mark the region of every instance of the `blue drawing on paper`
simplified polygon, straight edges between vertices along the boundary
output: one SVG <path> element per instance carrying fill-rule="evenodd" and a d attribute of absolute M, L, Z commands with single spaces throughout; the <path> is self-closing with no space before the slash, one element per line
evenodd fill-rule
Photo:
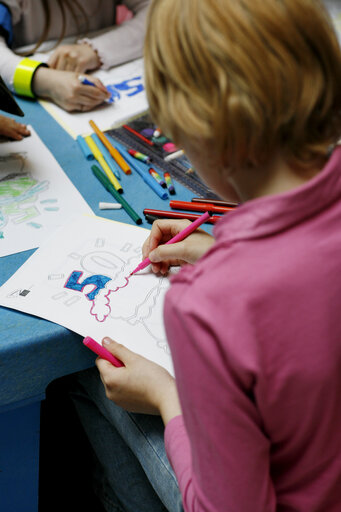
<path fill-rule="evenodd" d="M 111 281 L 111 278 L 103 275 L 92 275 L 84 279 L 80 284 L 79 279 L 82 277 L 83 273 L 82 271 L 73 271 L 63 287 L 77 291 L 83 291 L 84 287 L 88 285 L 93 285 L 94 287 L 92 291 L 86 294 L 86 297 L 91 301 L 93 301 L 101 289 L 105 288 L 108 281 Z"/>
<path fill-rule="evenodd" d="M 128 97 L 132 97 L 144 91 L 144 86 L 142 82 L 142 76 L 138 76 L 131 78 L 118 83 L 106 85 L 106 87 L 111 94 L 111 101 L 115 101 L 120 99 L 122 95 Z"/>

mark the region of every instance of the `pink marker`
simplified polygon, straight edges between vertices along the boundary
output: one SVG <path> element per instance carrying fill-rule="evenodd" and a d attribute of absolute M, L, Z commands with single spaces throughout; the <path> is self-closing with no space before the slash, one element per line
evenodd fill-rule
<path fill-rule="evenodd" d="M 208 211 L 193 222 L 186 228 L 180 232 L 168 241 L 165 245 L 175 243 L 181 241 L 191 234 L 194 231 L 210 217 L 210 213 Z M 139 271 L 147 267 L 151 262 L 148 257 L 142 261 L 130 274 L 130 276 Z"/>
<path fill-rule="evenodd" d="M 112 354 L 105 348 L 90 337 L 86 336 L 83 341 L 83 344 L 99 356 L 104 359 L 110 362 L 113 366 L 118 367 L 123 367 L 124 365 L 123 363 Z"/>

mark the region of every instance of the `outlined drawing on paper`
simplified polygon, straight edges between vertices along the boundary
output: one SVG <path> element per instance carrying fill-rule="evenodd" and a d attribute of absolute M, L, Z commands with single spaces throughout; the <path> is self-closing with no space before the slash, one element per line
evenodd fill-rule
<path fill-rule="evenodd" d="M 139 285 L 144 276 L 142 272 L 138 275 L 129 276 L 129 272 L 134 268 L 140 260 L 141 248 L 129 242 L 125 242 L 117 249 L 97 248 L 98 238 L 91 243 L 94 250 L 89 250 L 81 254 L 73 252 L 67 256 L 68 263 L 65 267 L 73 269 L 66 272 L 61 271 L 49 274 L 49 281 L 60 281 L 64 291 L 58 292 L 51 297 L 55 300 L 62 300 L 64 305 L 71 306 L 82 300 L 88 304 L 87 310 L 89 315 L 101 324 L 113 321 L 118 321 L 126 323 L 131 327 L 142 327 L 156 343 L 157 347 L 162 348 L 168 355 L 169 351 L 162 322 L 158 321 L 162 316 L 163 301 L 159 298 L 168 286 L 168 281 L 166 277 L 157 278 L 147 290 Z M 134 285 L 134 301 L 131 300 L 131 290 L 126 289 Z M 106 240 L 102 238 L 103 246 L 106 245 Z"/>
<path fill-rule="evenodd" d="M 141 262 L 141 248 L 148 234 L 148 230 L 90 215 L 78 215 L 61 227 L 39 247 L 0 289 L 0 304 L 56 323 L 84 337 L 89 336 L 100 342 L 106 335 L 112 337 L 134 352 L 162 366 L 173 375 L 174 370 L 167 342 L 163 318 L 164 299 L 169 286 L 169 277 L 154 274 L 148 267 L 132 275 L 131 271 Z M 170 275 L 177 271 L 172 268 Z"/>

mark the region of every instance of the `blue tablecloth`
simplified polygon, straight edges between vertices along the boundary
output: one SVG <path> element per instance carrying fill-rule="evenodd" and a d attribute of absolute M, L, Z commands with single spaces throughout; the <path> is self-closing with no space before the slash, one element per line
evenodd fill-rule
<path fill-rule="evenodd" d="M 93 365 L 95 356 L 82 345 L 80 336 L 56 324 L 15 311 L 0 307 L 0 412 L 11 406 L 41 399 L 49 382 L 61 376 L 75 372 Z M 95 214 L 122 222 L 133 223 L 124 210 L 108 211 L 100 211 L 98 207 L 99 201 L 114 201 L 92 174 L 90 163 L 86 161 L 77 143 L 67 133 L 37 102 L 19 99 L 19 103 L 25 114 L 24 122 L 33 126 L 42 140 L 50 150 L 66 173 L 93 210 Z M 169 209 L 167 200 L 163 201 L 146 185 L 138 175 L 133 174 L 129 176 L 122 175 L 122 183 L 125 197 L 143 219 L 143 208 Z M 27 251 L 0 259 L 0 286 L 4 283 L 25 261 L 34 251 Z M 194 194 L 176 182 L 176 198 L 189 201 Z M 150 225 L 144 222 L 143 227 L 150 228 Z"/>

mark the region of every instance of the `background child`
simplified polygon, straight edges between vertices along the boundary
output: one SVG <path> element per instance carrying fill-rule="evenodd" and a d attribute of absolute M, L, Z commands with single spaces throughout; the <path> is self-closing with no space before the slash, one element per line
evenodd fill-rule
<path fill-rule="evenodd" d="M 341 326 L 339 308 L 341 301 L 341 148 L 334 147 L 341 133 L 341 53 L 333 28 L 321 2 L 314 0 L 211 0 L 153 0 L 150 10 L 145 54 L 146 84 L 151 111 L 158 126 L 186 151 L 203 180 L 224 199 L 228 185 L 233 185 L 245 204 L 228 214 L 214 228 L 214 242 L 199 232 L 173 247 L 160 245 L 183 227 L 177 223 L 156 221 L 142 251 L 155 263 L 152 269 L 165 271 L 171 263 L 189 262 L 174 279 L 166 297 L 164 318 L 175 369 L 176 383 L 166 371 L 108 338 L 102 341 L 126 366 L 118 369 L 99 358 L 97 364 L 107 397 L 123 408 L 136 413 L 160 414 L 165 424 L 165 447 L 178 481 L 185 511 L 302 512 L 338 512 L 341 508 Z M 96 414 L 125 439 L 143 466 L 143 449 L 131 442 L 120 425 L 125 422 L 117 406 L 105 400 L 93 372 L 81 381 L 92 403 L 94 418 L 80 415 L 97 454 L 104 462 L 109 444 L 93 435 Z M 160 496 L 152 470 L 146 464 L 145 472 Z M 116 469 L 114 462 L 106 472 L 107 476 Z M 173 502 L 166 509 L 179 510 Z"/>
<path fill-rule="evenodd" d="M 110 96 L 100 80 L 94 77 L 90 78 L 97 87 L 80 84 L 78 74 L 100 68 L 106 69 L 142 56 L 146 14 L 149 0 L 85 0 L 81 1 L 73 0 L 25 0 L 8 0 L 0 3 L 0 73 L 9 87 L 19 94 L 47 98 L 69 111 L 77 110 L 84 111 L 90 110 L 102 103 Z M 58 47 L 51 56 L 48 69 L 35 59 L 27 59 L 35 50 L 42 51 L 41 43 L 53 41 Z M 117 6 L 124 3 L 132 15 L 129 20 L 117 27 Z M 71 38 L 72 44 L 58 46 L 65 36 Z M 16 53 L 18 48 L 25 47 L 28 51 Z"/>

